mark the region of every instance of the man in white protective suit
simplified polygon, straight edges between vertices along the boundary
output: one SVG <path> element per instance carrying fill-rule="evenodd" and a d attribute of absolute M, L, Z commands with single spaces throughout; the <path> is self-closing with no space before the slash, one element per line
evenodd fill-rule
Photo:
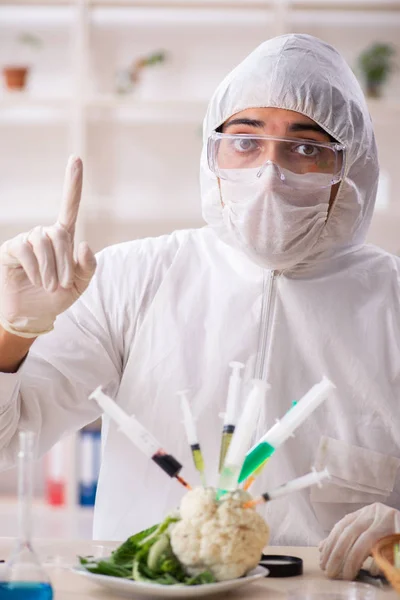
<path fill-rule="evenodd" d="M 204 145 L 201 160 L 202 211 L 208 227 L 108 247 L 95 258 L 86 244 L 80 245 L 73 259 L 73 240 L 82 182 L 82 165 L 78 158 L 69 163 L 62 207 L 57 223 L 51 227 L 38 227 L 1 245 L 0 322 L 0 466 L 7 469 L 15 462 L 19 428 L 37 431 L 40 453 L 46 452 L 60 437 L 99 417 L 99 406 L 87 397 L 100 384 L 128 414 L 134 414 L 185 467 L 183 474 L 193 484 L 197 479 L 184 433 L 176 391 L 190 387 L 206 461 L 210 466 L 217 461 L 230 360 L 253 364 L 251 376 L 267 380 L 272 386 L 265 405 L 265 430 L 325 374 L 336 386 L 335 392 L 277 452 L 256 482 L 253 493 L 266 491 L 316 468 L 328 467 L 333 478 L 320 489 L 306 490 L 266 505 L 264 513 L 271 528 L 273 545 L 320 545 L 322 567 L 330 577 L 354 578 L 377 538 L 400 529 L 400 354 L 399 259 L 365 243 L 378 184 L 378 159 L 372 126 L 363 94 L 349 66 L 334 48 L 309 35 L 285 35 L 263 43 L 226 77 L 212 97 L 204 122 Z M 103 419 L 103 456 L 95 512 L 94 537 L 119 540 L 158 521 L 178 504 L 183 490 L 137 450 L 107 417 Z"/>

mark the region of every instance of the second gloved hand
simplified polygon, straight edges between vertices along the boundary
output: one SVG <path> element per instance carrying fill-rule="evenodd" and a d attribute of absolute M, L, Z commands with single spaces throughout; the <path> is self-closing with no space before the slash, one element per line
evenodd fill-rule
<path fill-rule="evenodd" d="M 7 331 L 18 336 L 32 338 L 50 331 L 57 316 L 69 308 L 88 286 L 96 267 L 95 257 L 86 244 L 81 244 L 78 249 L 76 261 L 74 257 L 74 235 L 82 188 L 82 164 L 80 159 L 72 158 L 68 163 L 61 211 L 56 224 L 50 227 L 36 227 L 31 232 L 19 235 L 3 244 L 0 249 L 0 325 Z"/>
<path fill-rule="evenodd" d="M 350 580 L 354 579 L 365 561 L 368 557 L 374 544 L 382 537 L 400 531 L 400 511 L 379 503 L 375 503 L 349 514 L 336 524 L 327 538 L 319 545 L 320 555 L 320 565 L 329 577 Z"/>

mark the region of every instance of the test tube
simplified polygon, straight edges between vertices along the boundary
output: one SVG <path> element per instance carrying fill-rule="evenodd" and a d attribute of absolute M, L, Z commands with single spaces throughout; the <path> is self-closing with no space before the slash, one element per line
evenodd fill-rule
<path fill-rule="evenodd" d="M 99 387 L 90 395 L 89 399 L 94 399 L 108 416 L 119 425 L 119 429 L 147 456 L 153 460 L 166 474 L 177 479 L 187 490 L 192 488 L 179 474 L 183 466 L 170 454 L 166 452 L 152 435 L 133 415 L 129 416 L 108 396 Z"/>
<path fill-rule="evenodd" d="M 253 382 L 253 387 L 246 402 L 242 415 L 240 417 L 227 453 L 223 469 L 220 475 L 218 486 L 217 499 L 228 491 L 232 491 L 237 488 L 238 478 L 249 443 L 254 431 L 261 407 L 261 405 L 264 400 L 266 392 L 269 387 L 268 383 L 264 381 L 255 379 Z"/>
<path fill-rule="evenodd" d="M 246 456 L 238 480 L 240 483 L 246 480 L 262 466 L 265 461 L 269 459 L 278 447 L 283 444 L 306 419 L 330 394 L 335 388 L 334 384 L 324 376 L 321 381 L 310 389 L 301 399 L 296 405 L 291 407 L 281 420 L 276 423 L 250 450 Z"/>
<path fill-rule="evenodd" d="M 315 470 L 305 475 L 295 479 L 274 489 L 270 492 L 265 493 L 256 498 L 245 503 L 243 508 L 251 508 L 257 505 L 265 503 L 275 499 L 314 485 L 320 485 L 322 481 L 330 477 L 328 469 L 324 469 L 323 471 L 317 472 Z"/>
<path fill-rule="evenodd" d="M 224 416 L 223 429 L 221 439 L 221 444 L 219 464 L 219 473 L 221 473 L 224 463 L 235 429 L 237 420 L 238 407 L 241 391 L 242 381 L 240 374 L 241 369 L 244 368 L 244 364 L 236 361 L 233 361 L 228 364 L 232 368 L 232 372 L 229 381 L 226 409 Z"/>
<path fill-rule="evenodd" d="M 177 393 L 180 398 L 183 415 L 183 420 L 188 441 L 192 454 L 193 460 L 195 467 L 200 474 L 203 487 L 206 487 L 205 470 L 205 465 L 198 437 L 196 425 L 187 395 L 189 391 L 184 390 Z"/>

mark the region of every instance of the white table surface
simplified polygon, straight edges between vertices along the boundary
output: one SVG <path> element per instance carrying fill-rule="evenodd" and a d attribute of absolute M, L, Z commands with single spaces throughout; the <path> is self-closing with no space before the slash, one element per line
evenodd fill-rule
<path fill-rule="evenodd" d="M 35 549 L 41 558 L 50 577 L 55 593 L 55 600 L 70 600 L 74 599 L 85 600 L 120 600 L 119 596 L 114 595 L 82 577 L 71 572 L 68 567 L 77 564 L 76 555 L 83 555 L 106 556 L 117 544 L 113 542 L 99 542 L 82 540 L 72 541 L 44 540 L 37 540 L 33 543 Z M 322 585 L 327 580 L 318 565 L 318 552 L 317 548 L 292 547 L 269 547 L 268 553 L 273 554 L 292 555 L 300 557 L 304 560 L 304 575 L 297 577 L 270 579 L 266 578 L 236 591 L 226 596 L 234 600 L 241 598 L 248 600 L 284 600 L 287 590 L 298 587 L 301 582 L 309 581 L 318 582 Z M 15 542 L 9 538 L 0 538 L 0 559 L 6 559 Z M 394 600 L 400 597 L 388 586 L 383 590 L 377 589 L 377 599 Z"/>

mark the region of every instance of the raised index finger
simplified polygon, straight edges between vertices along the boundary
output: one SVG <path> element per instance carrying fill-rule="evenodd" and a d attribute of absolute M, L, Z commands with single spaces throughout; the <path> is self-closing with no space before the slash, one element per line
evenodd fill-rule
<path fill-rule="evenodd" d="M 82 188 L 82 178 L 83 168 L 81 159 L 71 156 L 67 164 L 64 183 L 63 194 L 60 211 L 58 217 L 58 221 L 71 235 L 73 238 L 75 231 L 75 227 L 79 210 Z"/>

